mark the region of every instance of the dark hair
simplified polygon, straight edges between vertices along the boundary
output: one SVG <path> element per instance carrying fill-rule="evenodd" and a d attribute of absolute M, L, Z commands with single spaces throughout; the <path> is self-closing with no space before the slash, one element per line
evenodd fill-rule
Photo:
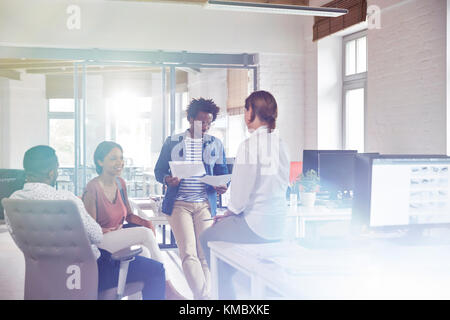
<path fill-rule="evenodd" d="M 27 176 L 33 176 L 41 178 L 45 178 L 51 170 L 57 169 L 59 165 L 55 150 L 52 147 L 44 145 L 38 145 L 27 150 L 24 155 L 23 162 L 23 167 Z"/>
<path fill-rule="evenodd" d="M 212 121 L 215 121 L 218 113 L 219 113 L 220 109 L 214 102 L 212 99 L 208 99 L 200 98 L 198 99 L 192 99 L 187 109 L 187 116 L 188 120 L 192 118 L 194 120 L 200 111 L 212 114 L 213 118 Z"/>
<path fill-rule="evenodd" d="M 254 91 L 245 101 L 245 109 L 249 111 L 250 105 L 252 109 L 251 121 L 254 121 L 256 114 L 262 122 L 263 121 L 267 123 L 270 131 L 274 130 L 276 126 L 277 110 L 277 103 L 275 99 L 272 94 L 266 91 Z"/>
<path fill-rule="evenodd" d="M 104 169 L 99 165 L 98 161 L 103 161 L 107 155 L 111 152 L 111 150 L 115 148 L 119 148 L 123 154 L 123 150 L 122 148 L 118 143 L 111 141 L 102 141 L 97 147 L 94 153 L 94 161 L 96 168 L 96 172 L 100 175 Z"/>

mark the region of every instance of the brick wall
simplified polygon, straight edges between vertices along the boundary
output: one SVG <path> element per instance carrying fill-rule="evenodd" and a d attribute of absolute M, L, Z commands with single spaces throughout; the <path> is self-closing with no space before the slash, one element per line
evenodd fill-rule
<path fill-rule="evenodd" d="M 273 94 L 277 101 L 279 112 L 278 111 L 277 127 L 280 131 L 281 138 L 287 143 L 290 153 L 291 161 L 299 161 L 304 143 L 304 128 L 305 124 L 304 117 L 304 103 L 305 103 L 303 86 L 304 82 L 303 63 L 303 57 L 299 55 L 275 54 L 259 54 L 259 61 L 260 68 L 258 76 L 259 89 L 268 91 Z"/>
<path fill-rule="evenodd" d="M 368 94 L 366 151 L 375 151 L 383 153 L 446 153 L 447 144 L 446 67 L 446 26 L 447 0 L 369 0 L 368 5 L 377 5 L 381 7 L 381 29 L 369 30 L 368 35 Z M 306 19 L 304 26 L 304 74 L 305 110 L 304 119 L 305 135 L 304 144 L 305 148 L 316 148 L 318 144 L 318 109 L 317 84 L 318 78 L 317 43 L 312 43 L 312 31 L 313 19 Z M 311 0 L 311 6 L 319 6 L 329 1 L 323 0 Z"/>
<path fill-rule="evenodd" d="M 304 122 L 304 149 L 316 149 L 318 144 L 318 55 L 317 42 L 313 42 L 312 27 L 314 22 L 313 18 L 309 17 L 304 29 L 304 61 L 303 65 L 304 71 L 304 79 L 305 77 L 303 88 L 305 93 L 304 97 L 305 101 Z"/>
<path fill-rule="evenodd" d="M 385 1 L 370 0 L 368 5 L 380 3 L 382 8 L 381 19 L 381 29 L 368 30 L 368 72 L 367 151 L 377 151 L 383 153 L 446 153 L 446 5 L 446 0 L 428 0 L 392 1 L 389 7 Z"/>

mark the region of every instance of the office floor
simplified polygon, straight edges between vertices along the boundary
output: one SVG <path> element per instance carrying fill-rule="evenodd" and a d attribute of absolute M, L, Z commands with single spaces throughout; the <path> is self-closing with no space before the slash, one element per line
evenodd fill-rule
<path fill-rule="evenodd" d="M 0 296 L 0 300 L 14 300 L 23 299 L 24 290 L 25 266 L 23 254 L 16 246 L 7 230 L 6 225 L 0 223 Z"/>
<path fill-rule="evenodd" d="M 24 295 L 25 264 L 23 255 L 14 242 L 7 230 L 6 225 L 2 222 L 0 222 L 0 300 L 22 300 Z M 164 263 L 171 278 L 172 282 L 179 292 L 189 299 L 192 299 L 192 293 L 185 279 L 181 266 L 181 262 L 178 253 L 176 249 L 163 250 L 165 262 Z"/>

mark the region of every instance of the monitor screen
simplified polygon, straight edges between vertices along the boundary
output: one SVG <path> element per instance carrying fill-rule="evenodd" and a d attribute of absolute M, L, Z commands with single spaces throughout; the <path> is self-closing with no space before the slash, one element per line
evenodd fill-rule
<path fill-rule="evenodd" d="M 355 150 L 303 150 L 303 157 L 302 172 L 305 173 L 311 170 L 313 170 L 317 172 L 319 171 L 319 154 L 332 153 L 357 153 L 357 151 Z"/>
<path fill-rule="evenodd" d="M 25 182 L 25 174 L 23 170 L 7 169 L 0 169 L 0 219 L 4 219 L 4 210 L 1 204 L 1 200 L 4 198 L 8 198 L 11 194 L 18 190 L 22 189 Z"/>
<path fill-rule="evenodd" d="M 349 193 L 353 191 L 354 179 L 354 161 L 356 153 L 350 153 L 319 153 L 319 165 L 318 172 L 320 179 L 320 190 L 329 192 L 331 199 L 336 199 L 338 193 Z"/>
<path fill-rule="evenodd" d="M 372 158 L 370 192 L 370 228 L 410 226 L 415 225 L 422 225 L 433 226 L 445 224 L 450 224 L 450 158 L 392 158 Z"/>

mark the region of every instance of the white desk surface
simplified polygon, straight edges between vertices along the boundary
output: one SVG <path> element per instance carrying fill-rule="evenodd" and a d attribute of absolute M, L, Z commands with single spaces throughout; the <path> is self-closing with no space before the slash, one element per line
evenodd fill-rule
<path fill-rule="evenodd" d="M 308 249 L 294 243 L 248 244 L 236 244 L 224 242 L 209 242 L 212 256 L 227 263 L 253 278 L 252 280 L 279 293 L 283 299 L 450 299 L 450 250 L 450 246 L 419 247 L 407 246 L 395 246 L 389 243 L 381 241 L 368 246 L 350 249 Z M 260 289 L 252 298 L 260 299 L 264 296 Z M 212 277 L 217 277 L 216 270 L 212 270 Z"/>
<path fill-rule="evenodd" d="M 137 210 L 137 214 L 141 217 L 148 220 L 152 221 L 152 223 L 159 225 L 165 225 L 169 224 L 167 219 L 167 215 L 159 211 L 155 201 L 151 200 L 148 198 L 130 198 L 129 200 L 131 205 L 133 209 Z"/>
<path fill-rule="evenodd" d="M 352 212 L 352 208 L 335 208 L 324 206 L 317 206 L 312 207 L 296 206 L 298 207 L 288 207 L 288 217 L 333 217 L 340 216 L 351 217 Z"/>
<path fill-rule="evenodd" d="M 158 210 L 159 208 L 154 201 L 148 198 L 129 198 L 130 204 L 136 211 L 138 215 L 143 218 L 151 221 L 156 224 L 162 225 L 166 224 L 167 226 L 169 223 L 167 219 L 167 215 Z M 224 208 L 217 208 L 217 215 L 223 214 L 226 209 Z"/>

